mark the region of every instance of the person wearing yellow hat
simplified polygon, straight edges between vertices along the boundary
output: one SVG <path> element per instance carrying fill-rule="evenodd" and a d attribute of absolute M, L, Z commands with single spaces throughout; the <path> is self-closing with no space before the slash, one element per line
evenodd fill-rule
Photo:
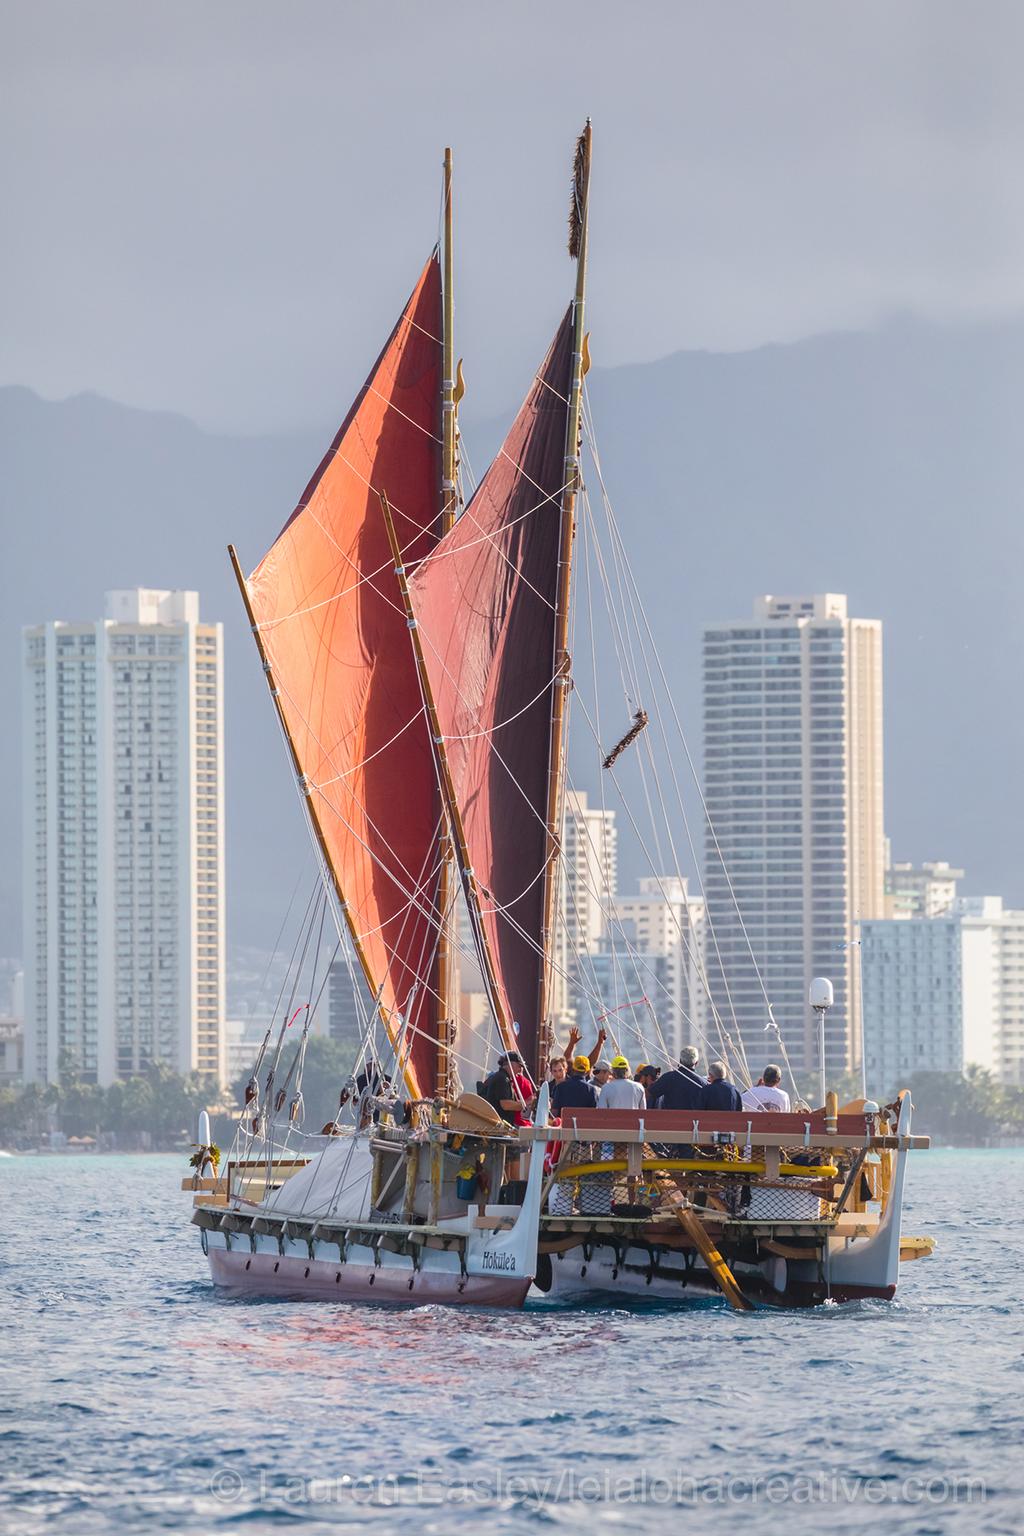
<path fill-rule="evenodd" d="M 556 1084 L 552 1094 L 551 1102 L 552 1110 L 555 1115 L 561 1116 L 566 1109 L 579 1108 L 597 1108 L 597 1092 L 588 1078 L 591 1064 L 589 1058 L 580 1054 L 573 1058 L 571 1068 L 564 1081 Z"/>
<path fill-rule="evenodd" d="M 612 1075 L 602 1088 L 598 1100 L 598 1107 L 605 1109 L 643 1109 L 646 1104 L 646 1095 L 642 1084 L 630 1078 L 630 1063 L 624 1056 L 618 1055 L 613 1058 L 611 1066 Z"/>

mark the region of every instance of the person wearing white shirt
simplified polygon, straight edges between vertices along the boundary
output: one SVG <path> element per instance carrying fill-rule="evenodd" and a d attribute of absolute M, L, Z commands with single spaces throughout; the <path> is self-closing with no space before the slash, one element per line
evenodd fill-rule
<path fill-rule="evenodd" d="M 767 1111 L 788 1113 L 791 1107 L 788 1093 L 780 1087 L 782 1073 L 778 1066 L 770 1064 L 764 1070 L 758 1083 L 745 1091 L 742 1096 L 742 1108 L 748 1111 Z"/>
<path fill-rule="evenodd" d="M 642 1109 L 646 1107 L 646 1095 L 642 1084 L 629 1077 L 630 1068 L 628 1060 L 622 1056 L 616 1056 L 612 1062 L 612 1078 L 601 1088 L 598 1100 L 598 1109 Z"/>

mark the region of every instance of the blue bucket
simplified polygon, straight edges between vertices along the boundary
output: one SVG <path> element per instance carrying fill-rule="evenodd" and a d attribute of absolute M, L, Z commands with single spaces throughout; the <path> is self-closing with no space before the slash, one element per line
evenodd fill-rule
<path fill-rule="evenodd" d="M 478 1181 L 476 1172 L 472 1169 L 462 1169 L 457 1176 L 455 1185 L 457 1198 L 467 1201 L 472 1200 L 475 1195 Z"/>

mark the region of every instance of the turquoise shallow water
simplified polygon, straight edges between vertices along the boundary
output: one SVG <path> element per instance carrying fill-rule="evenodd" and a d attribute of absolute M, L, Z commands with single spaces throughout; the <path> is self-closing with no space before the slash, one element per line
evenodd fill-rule
<path fill-rule="evenodd" d="M 0 1530 L 16 1533 L 220 1532 L 295 1529 L 435 1532 L 553 1530 L 806 1532 L 1017 1533 L 1024 1529 L 1024 1371 L 1022 1313 L 1024 1151 L 924 1152 L 912 1164 L 906 1230 L 936 1235 L 937 1256 L 906 1267 L 897 1302 L 735 1316 L 715 1301 L 678 1311 L 661 1307 L 565 1309 L 542 1303 L 519 1314 L 228 1301 L 213 1293 L 179 1180 L 184 1159 L 170 1157 L 0 1158 L 5 1233 L 0 1261 Z"/>

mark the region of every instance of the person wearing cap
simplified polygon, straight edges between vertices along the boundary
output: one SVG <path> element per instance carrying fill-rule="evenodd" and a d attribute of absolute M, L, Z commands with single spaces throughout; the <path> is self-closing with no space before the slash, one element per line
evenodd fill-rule
<path fill-rule="evenodd" d="M 700 1110 L 706 1106 L 706 1085 L 696 1070 L 699 1060 L 699 1054 L 693 1046 L 686 1046 L 681 1050 L 678 1066 L 660 1076 L 654 1088 L 652 1107 L 656 1109 L 681 1110 Z"/>
<path fill-rule="evenodd" d="M 528 1125 L 532 1123 L 525 1113 L 526 1108 L 533 1102 L 533 1087 L 523 1071 L 522 1057 L 516 1052 L 499 1055 L 497 1069 L 482 1084 L 482 1096 L 512 1125 Z"/>
<path fill-rule="evenodd" d="M 612 1068 L 608 1062 L 601 1060 L 595 1061 L 591 1058 L 592 1063 L 590 1077 L 593 1085 L 598 1095 L 598 1103 L 602 1091 L 611 1078 Z"/>
<path fill-rule="evenodd" d="M 598 1098 L 598 1107 L 604 1109 L 644 1109 L 646 1105 L 646 1095 L 642 1084 L 629 1077 L 630 1066 L 628 1061 L 623 1055 L 618 1055 L 613 1058 L 611 1065 L 611 1077 L 601 1089 Z"/>
<path fill-rule="evenodd" d="M 579 1055 L 573 1059 L 570 1071 L 564 1081 L 555 1086 L 552 1097 L 552 1108 L 555 1115 L 562 1116 L 564 1111 L 576 1108 L 597 1108 L 597 1093 L 589 1078 L 591 1065 L 588 1057 Z"/>

